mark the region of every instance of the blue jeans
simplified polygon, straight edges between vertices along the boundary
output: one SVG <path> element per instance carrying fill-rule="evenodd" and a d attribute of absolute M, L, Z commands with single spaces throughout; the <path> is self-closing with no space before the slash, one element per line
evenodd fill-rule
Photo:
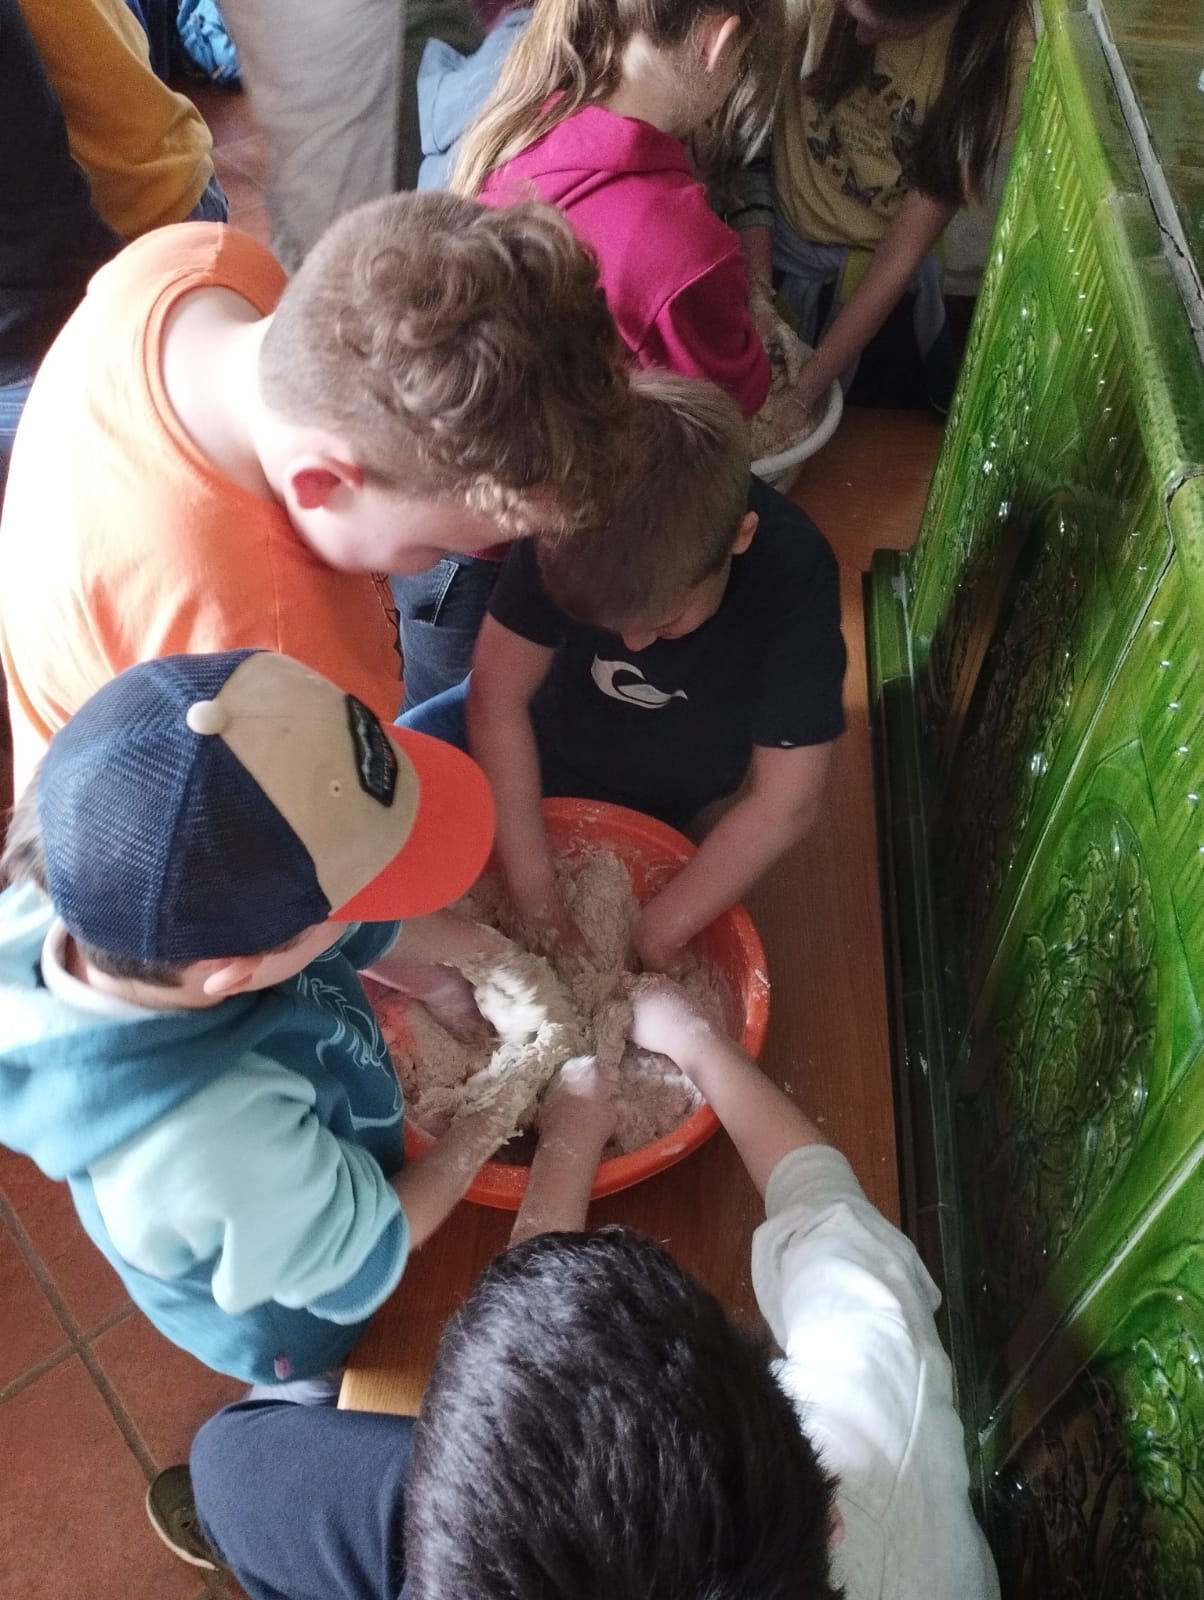
<path fill-rule="evenodd" d="M 229 220 L 229 209 L 228 200 L 215 172 L 209 181 L 193 209 L 184 220 L 225 223 Z"/>
<path fill-rule="evenodd" d="M 467 752 L 466 704 L 470 678 L 466 676 L 461 682 L 402 714 L 396 720 L 398 726 L 428 734 Z"/>
<path fill-rule="evenodd" d="M 11 384 L 0 386 L 0 504 L 2 504 L 5 484 L 16 430 L 33 381 L 30 377 Z"/>
<path fill-rule="evenodd" d="M 465 556 L 446 556 L 427 572 L 390 579 L 398 612 L 404 668 L 403 713 L 463 682 L 470 670 L 476 638 L 500 570 L 500 562 Z"/>

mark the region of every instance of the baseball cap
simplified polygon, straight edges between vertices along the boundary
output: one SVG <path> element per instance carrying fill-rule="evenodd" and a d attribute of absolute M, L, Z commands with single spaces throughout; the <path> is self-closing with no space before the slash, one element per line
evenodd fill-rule
<path fill-rule="evenodd" d="M 410 730 L 384 726 L 368 707 L 296 660 L 269 651 L 241 650 L 217 654 L 167 657 L 133 666 L 96 693 L 52 739 L 38 778 L 38 807 L 50 895 L 70 933 L 99 949 L 148 961 L 183 962 L 267 951 L 322 920 L 387 920 L 432 912 L 458 897 L 478 878 L 493 845 L 494 807 L 488 780 L 468 755 L 441 741 Z"/>

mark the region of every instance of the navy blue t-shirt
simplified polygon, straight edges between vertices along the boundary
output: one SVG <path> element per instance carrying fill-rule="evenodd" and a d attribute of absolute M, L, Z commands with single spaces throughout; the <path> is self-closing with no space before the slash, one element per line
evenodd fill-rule
<path fill-rule="evenodd" d="M 786 749 L 829 742 L 844 730 L 842 687 L 846 655 L 840 628 L 839 572 L 831 547 L 807 514 L 773 489 L 753 478 L 747 505 L 760 519 L 749 549 L 733 559 L 724 597 L 714 616 L 690 634 L 630 652 L 617 634 L 573 622 L 543 590 L 532 540 L 512 546 L 489 604 L 490 615 L 515 634 L 556 651 L 548 677 L 531 703 L 545 794 L 584 797 L 627 805 L 680 827 L 708 803 L 734 793 L 746 774 L 754 746 Z"/>

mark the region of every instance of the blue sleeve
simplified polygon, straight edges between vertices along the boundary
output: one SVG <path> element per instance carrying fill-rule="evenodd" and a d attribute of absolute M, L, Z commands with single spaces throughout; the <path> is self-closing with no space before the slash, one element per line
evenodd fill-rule
<path fill-rule="evenodd" d="M 404 1581 L 404 1508 L 411 1449 L 413 1419 L 277 1402 L 240 1402 L 219 1412 L 202 1427 L 193 1443 L 190 1462 L 194 1492 L 202 1527 L 215 1550 L 232 1567 L 251 1600 L 330 1600 L 334 1596 L 356 1596 L 358 1600 L 398 1600 Z"/>
<path fill-rule="evenodd" d="M 764 585 L 766 645 L 759 691 L 753 717 L 752 738 L 755 746 L 780 749 L 828 743 L 844 732 L 843 689 L 847 653 L 841 631 L 840 579 L 838 563 L 825 537 L 803 510 L 766 485 L 755 484 L 748 503 L 761 517 L 756 537 L 769 546 L 759 582 Z"/>
<path fill-rule="evenodd" d="M 358 973 L 370 967 L 392 948 L 400 933 L 401 922 L 361 923 L 348 928 L 339 941 L 339 949 Z"/>
<path fill-rule="evenodd" d="M 489 614 L 510 631 L 542 647 L 556 649 L 563 641 L 569 624 L 565 615 L 546 594 L 540 577 L 534 540 L 528 538 L 516 542 L 510 547 L 488 605 Z"/>

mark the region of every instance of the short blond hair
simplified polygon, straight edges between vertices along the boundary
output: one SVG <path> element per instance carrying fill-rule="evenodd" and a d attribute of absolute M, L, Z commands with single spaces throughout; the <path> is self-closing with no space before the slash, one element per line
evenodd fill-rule
<path fill-rule="evenodd" d="M 723 391 L 707 381 L 658 371 L 634 375 L 623 476 L 606 517 L 562 538 L 543 537 L 538 544 L 538 564 L 547 593 L 562 610 L 580 622 L 609 628 L 663 620 L 706 578 L 719 570 L 730 553 L 747 505 L 750 462 L 749 431 L 736 403 Z"/>
<path fill-rule="evenodd" d="M 532 203 L 496 210 L 444 193 L 404 193 L 370 203 L 345 214 L 330 227 L 287 286 L 263 340 L 258 370 L 263 401 L 292 424 L 322 426 L 343 435 L 365 475 L 389 488 L 411 488 L 417 494 L 458 499 L 519 529 L 540 521 L 566 527 L 599 514 L 613 490 L 616 439 L 624 434 L 631 405 L 620 342 L 598 282 L 597 269 L 557 210 Z"/>

